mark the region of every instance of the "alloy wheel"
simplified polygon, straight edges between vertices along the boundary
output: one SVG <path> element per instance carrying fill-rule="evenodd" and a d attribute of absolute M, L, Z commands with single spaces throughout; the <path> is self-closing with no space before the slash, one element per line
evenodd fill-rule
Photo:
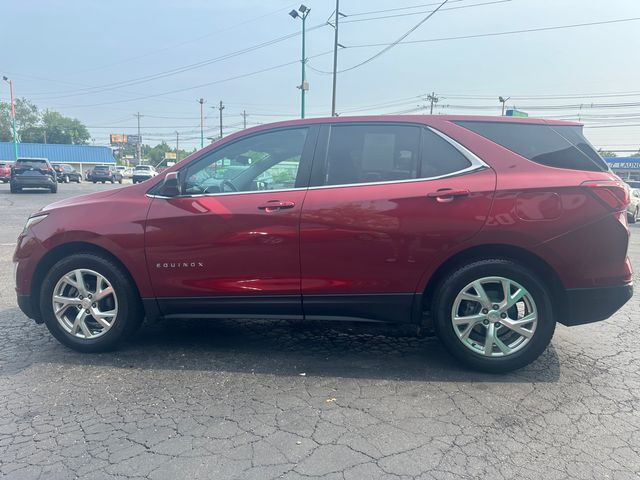
<path fill-rule="evenodd" d="M 514 354 L 526 346 L 533 338 L 538 322 L 538 313 L 535 302 L 530 292 L 516 281 L 503 277 L 493 276 L 478 279 L 468 284 L 459 292 L 454 301 L 451 313 L 451 320 L 454 331 L 460 341 L 468 348 L 476 353 L 486 357 L 502 357 Z"/>
<path fill-rule="evenodd" d="M 62 328 L 71 335 L 83 339 L 93 339 L 101 336 L 108 332 L 117 320 L 118 308 L 118 300 L 112 285 L 106 277 L 97 272 L 87 269 L 75 269 L 62 276 L 53 290 L 52 302 L 54 315 Z"/>

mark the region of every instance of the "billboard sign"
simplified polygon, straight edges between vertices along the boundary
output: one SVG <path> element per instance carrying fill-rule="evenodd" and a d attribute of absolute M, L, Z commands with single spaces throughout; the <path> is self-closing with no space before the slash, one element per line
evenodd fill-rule
<path fill-rule="evenodd" d="M 115 146 L 125 144 L 131 144 L 136 145 L 141 143 L 141 136 L 137 135 L 119 134 L 110 134 L 110 144 Z"/>

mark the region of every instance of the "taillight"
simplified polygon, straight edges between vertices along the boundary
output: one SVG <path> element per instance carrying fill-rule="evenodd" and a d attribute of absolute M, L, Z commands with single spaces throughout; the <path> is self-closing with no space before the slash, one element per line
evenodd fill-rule
<path fill-rule="evenodd" d="M 629 203 L 629 190 L 623 182 L 615 181 L 587 181 L 582 183 L 582 186 L 585 187 L 603 203 L 608 207 L 614 211 L 619 211 L 625 209 Z"/>

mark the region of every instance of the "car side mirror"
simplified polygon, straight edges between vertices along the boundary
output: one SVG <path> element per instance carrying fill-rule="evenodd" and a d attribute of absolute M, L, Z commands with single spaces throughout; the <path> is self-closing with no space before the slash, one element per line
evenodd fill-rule
<path fill-rule="evenodd" d="M 162 196 L 171 197 L 175 197 L 181 195 L 181 185 L 180 185 L 178 172 L 170 172 L 166 174 L 162 184 L 162 186 L 158 193 Z"/>

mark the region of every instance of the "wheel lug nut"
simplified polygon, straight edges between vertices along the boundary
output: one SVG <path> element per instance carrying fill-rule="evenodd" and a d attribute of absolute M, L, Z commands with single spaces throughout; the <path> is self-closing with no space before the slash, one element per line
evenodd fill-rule
<path fill-rule="evenodd" d="M 485 314 L 487 314 L 488 313 L 488 309 L 484 308 L 483 310 L 482 308 L 482 313 Z"/>
<path fill-rule="evenodd" d="M 494 310 L 498 310 L 499 309 L 499 305 L 495 304 L 494 303 L 493 308 Z"/>
<path fill-rule="evenodd" d="M 96 306 L 95 302 L 94 304 L 93 302 L 92 307 L 95 308 Z"/>
<path fill-rule="evenodd" d="M 505 319 L 507 317 L 506 313 L 502 313 L 501 316 L 502 319 Z"/>
<path fill-rule="evenodd" d="M 82 294 L 81 296 L 80 294 L 79 299 L 81 299 L 82 301 L 83 297 Z"/>
<path fill-rule="evenodd" d="M 91 293 L 90 295 L 89 293 L 88 298 L 91 299 L 92 297 Z"/>
<path fill-rule="evenodd" d="M 86 312 L 85 313 L 89 314 L 90 312 L 90 310 L 88 309 L 84 311 Z"/>
<path fill-rule="evenodd" d="M 489 323 L 489 321 L 485 319 L 484 321 L 483 319 L 483 324 L 486 325 L 490 324 Z"/>

